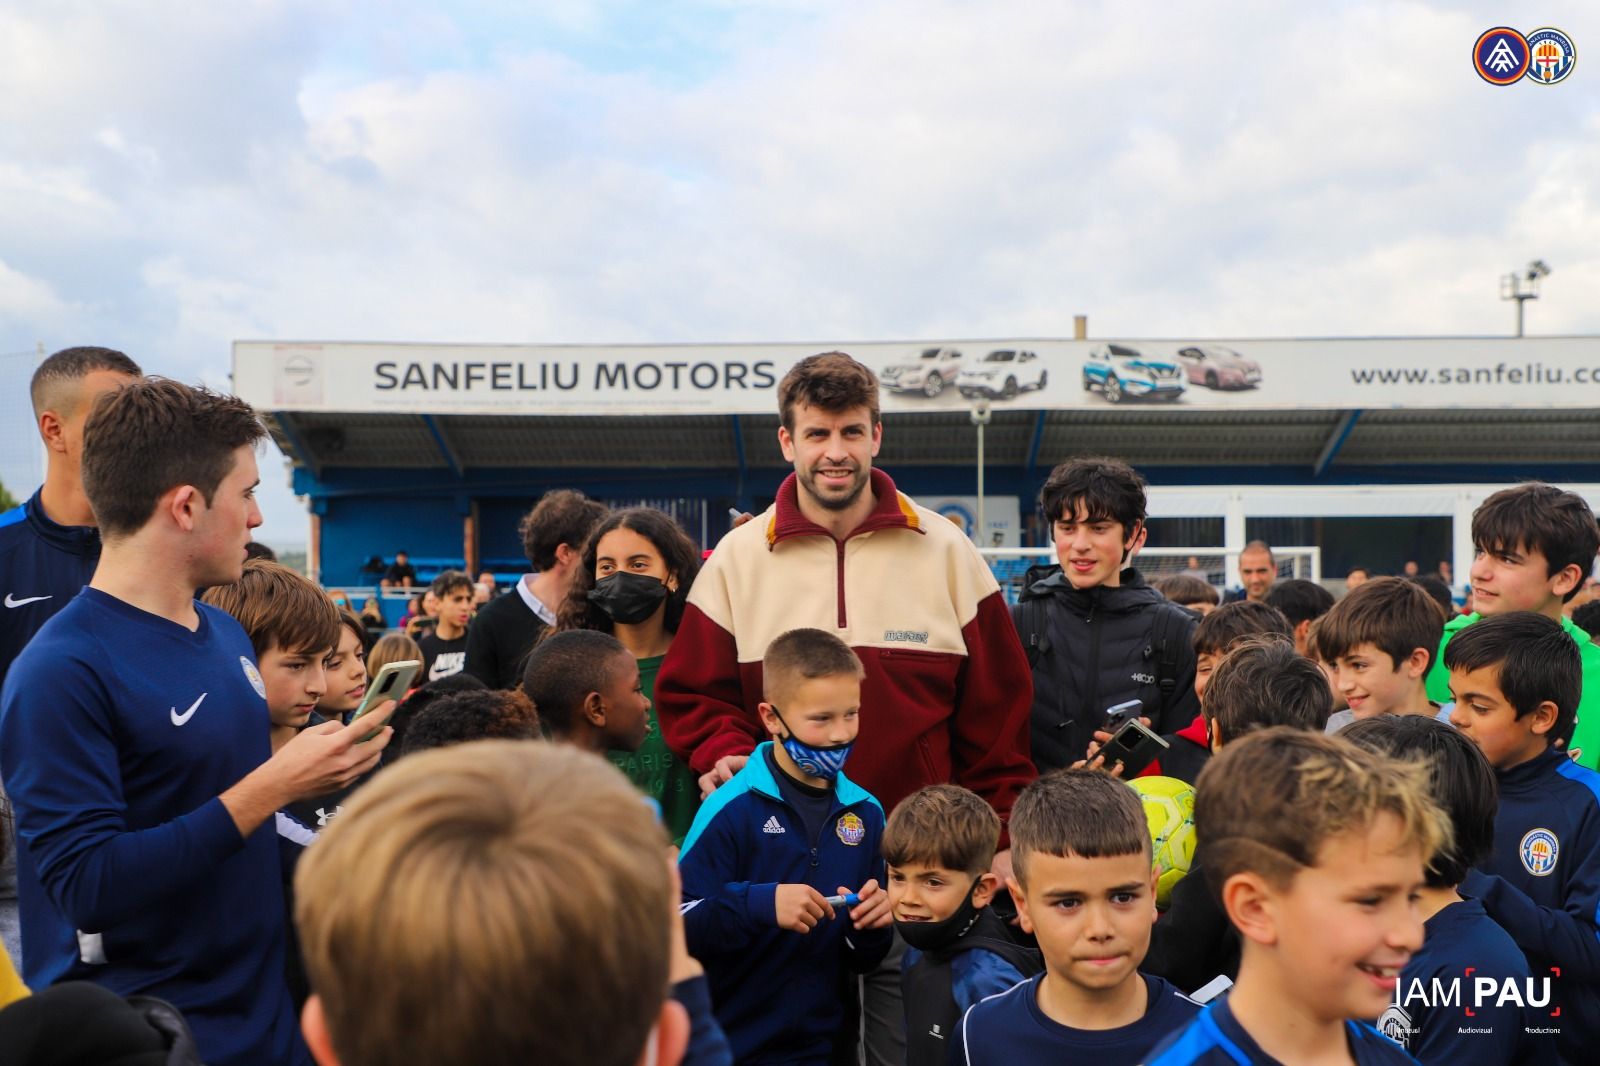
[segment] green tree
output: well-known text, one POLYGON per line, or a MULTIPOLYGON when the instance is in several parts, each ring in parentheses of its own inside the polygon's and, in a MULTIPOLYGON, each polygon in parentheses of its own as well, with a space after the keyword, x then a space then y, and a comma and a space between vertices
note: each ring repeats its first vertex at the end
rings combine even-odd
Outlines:
POLYGON ((19 501, 15 499, 5 487, 3 483, 0 483, 0 512, 6 511, 18 506, 19 501))

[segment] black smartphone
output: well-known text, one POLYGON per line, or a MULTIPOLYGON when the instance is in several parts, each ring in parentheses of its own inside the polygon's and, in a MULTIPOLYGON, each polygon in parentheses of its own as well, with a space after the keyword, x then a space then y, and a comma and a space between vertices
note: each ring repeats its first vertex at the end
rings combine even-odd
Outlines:
POLYGON ((1128 780, 1141 771, 1171 745, 1134 718, 1126 722, 1098 753, 1104 756, 1102 767, 1109 771, 1118 761, 1123 764, 1122 777, 1128 780))
POLYGON ((1123 724, 1138 717, 1143 707, 1142 701, 1138 699, 1132 699, 1107 708, 1104 713, 1104 722, 1102 727, 1105 732, 1114 734, 1121 728, 1123 724))

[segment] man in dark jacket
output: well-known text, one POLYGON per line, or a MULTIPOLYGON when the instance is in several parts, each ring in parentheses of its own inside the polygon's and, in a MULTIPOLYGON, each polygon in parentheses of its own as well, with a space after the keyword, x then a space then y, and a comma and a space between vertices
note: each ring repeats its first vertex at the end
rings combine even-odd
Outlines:
POLYGON ((1143 715, 1157 734, 1170 733, 1192 722, 1199 710, 1194 688, 1196 668, 1191 639, 1197 617, 1163 598, 1129 563, 1132 551, 1142 538, 1146 507, 1145 482, 1130 466, 1116 459, 1088 458, 1061 463, 1048 477, 1038 501, 1051 527, 1059 565, 1032 569, 1012 614, 1032 667, 1034 687, 1031 730, 1034 761, 1042 773, 1083 759, 1106 708, 1135 698, 1143 701, 1143 715))

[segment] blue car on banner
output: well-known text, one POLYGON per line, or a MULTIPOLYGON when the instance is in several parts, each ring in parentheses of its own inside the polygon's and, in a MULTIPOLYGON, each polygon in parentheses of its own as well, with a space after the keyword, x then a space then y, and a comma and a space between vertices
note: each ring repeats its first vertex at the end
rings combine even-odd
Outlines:
POLYGON ((1082 383, 1085 391, 1099 390, 1110 403, 1119 403, 1126 399, 1158 399, 1171 402, 1180 399, 1186 388, 1185 372, 1176 360, 1146 355, 1131 346, 1119 344, 1105 344, 1094 347, 1083 366, 1082 383))

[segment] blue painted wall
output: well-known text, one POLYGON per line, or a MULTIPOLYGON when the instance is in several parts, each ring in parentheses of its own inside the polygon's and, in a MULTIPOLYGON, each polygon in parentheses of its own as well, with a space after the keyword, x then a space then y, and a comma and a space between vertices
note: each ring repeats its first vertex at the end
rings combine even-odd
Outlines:
MULTIPOLYGON (((702 496, 710 504, 712 542, 725 532, 728 507, 757 511, 767 506, 788 468, 748 469, 741 483, 739 470, 468 469, 459 480, 449 470, 325 469, 320 479, 303 468, 294 471, 295 491, 312 497, 313 508, 322 515, 322 580, 329 586, 359 583, 361 564, 374 553, 391 559, 395 548, 405 548, 415 557, 461 557, 463 520, 473 499, 479 500, 481 558, 519 558, 522 553, 516 524, 542 493, 556 488, 575 488, 599 500, 702 496)), ((1141 471, 1152 485, 1293 485, 1477 483, 1504 484, 1531 477, 1558 482, 1600 482, 1600 463, 1457 466, 1445 465, 1337 466, 1318 479, 1304 466, 1141 467, 1141 471)), ((974 494, 975 468, 964 466, 906 466, 887 469, 902 490, 913 496, 974 494)), ((1048 470, 992 466, 986 470, 986 493, 1021 497, 1025 516, 1048 470)))

